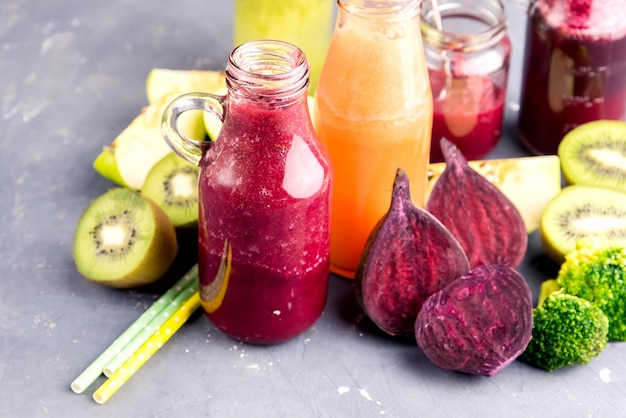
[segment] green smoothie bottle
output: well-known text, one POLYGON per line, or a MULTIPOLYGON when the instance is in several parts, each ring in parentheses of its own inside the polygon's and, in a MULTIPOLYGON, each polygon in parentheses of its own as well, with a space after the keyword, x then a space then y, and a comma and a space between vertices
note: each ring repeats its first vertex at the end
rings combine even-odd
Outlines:
POLYGON ((235 0, 234 19, 234 43, 236 47, 245 42, 261 39, 275 39, 285 41, 296 45, 304 52, 310 65, 310 81, 309 94, 314 94, 328 48, 333 25, 334 0, 235 0))

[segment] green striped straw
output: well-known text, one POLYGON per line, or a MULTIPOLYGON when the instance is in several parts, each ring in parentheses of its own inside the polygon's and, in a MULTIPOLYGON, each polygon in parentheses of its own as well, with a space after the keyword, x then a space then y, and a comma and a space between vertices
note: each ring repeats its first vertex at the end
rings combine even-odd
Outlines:
POLYGON ((123 333, 97 358, 71 383, 71 388, 74 392, 79 394, 85 391, 103 372, 103 368, 134 338, 156 317, 170 305, 175 300, 178 295, 186 289, 190 282, 197 282, 198 274, 198 266, 194 265, 190 270, 156 301, 123 333))
POLYGON ((180 307, 198 291, 198 281, 194 280, 186 286, 186 287, 170 304, 147 324, 141 332, 132 339, 104 366, 103 371, 104 375, 109 377, 130 357, 135 353, 137 349, 155 333, 180 307))

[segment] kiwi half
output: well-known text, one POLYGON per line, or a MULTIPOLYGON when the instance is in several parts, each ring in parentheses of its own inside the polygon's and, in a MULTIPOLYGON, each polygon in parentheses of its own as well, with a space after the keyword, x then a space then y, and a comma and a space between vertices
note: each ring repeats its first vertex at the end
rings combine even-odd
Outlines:
POLYGON ((581 125, 566 134, 559 146, 558 151, 564 177, 569 184, 580 184, 610 187, 626 191, 626 122, 618 121, 600 120, 581 125))
POLYGON ((572 185, 566 187, 548 203, 541 218, 540 229, 542 242, 548 256, 558 263, 564 262, 565 256, 575 249, 576 241, 584 237, 596 237, 609 240, 617 245, 626 245, 626 193, 615 189, 582 185, 572 185))
POLYGON ((199 168, 171 152, 162 159, 149 171, 141 191, 142 195, 151 199, 159 205, 167 215, 175 227, 191 227, 197 225, 198 215, 198 188, 197 188, 199 168))
POLYGON ((126 188, 113 188, 93 201, 85 210, 78 222, 75 233, 73 249, 73 255, 78 271, 86 278, 104 285, 119 288, 136 287, 154 282, 164 274, 176 257, 178 245, 175 230, 169 218, 157 204, 143 197, 136 192, 126 188))

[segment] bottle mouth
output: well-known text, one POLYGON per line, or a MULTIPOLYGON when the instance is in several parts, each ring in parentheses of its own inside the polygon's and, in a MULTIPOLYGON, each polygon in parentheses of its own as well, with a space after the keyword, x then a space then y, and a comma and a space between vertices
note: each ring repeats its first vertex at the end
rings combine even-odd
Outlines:
POLYGON ((426 0, 421 13, 421 30, 425 42, 440 49, 452 51, 469 52, 487 49, 500 42, 505 35, 508 24, 506 13, 503 3, 499 0, 483 0, 479 2, 475 0, 438 0, 438 8, 444 30, 437 29, 435 11, 426 0), (469 25, 461 25, 461 21, 469 22, 469 25), (449 29, 446 22, 454 22, 449 29))
POLYGON ((421 0, 337 0, 337 4, 340 9, 365 19, 380 20, 390 22, 407 20, 419 16, 421 9, 421 0))
POLYGON ((227 85, 230 92, 243 94, 249 98, 268 99, 281 98, 286 100, 292 96, 298 94, 304 89, 308 89, 309 79, 309 64, 303 51, 294 45, 286 42, 274 40, 256 40, 239 45, 231 52, 225 72, 227 85))

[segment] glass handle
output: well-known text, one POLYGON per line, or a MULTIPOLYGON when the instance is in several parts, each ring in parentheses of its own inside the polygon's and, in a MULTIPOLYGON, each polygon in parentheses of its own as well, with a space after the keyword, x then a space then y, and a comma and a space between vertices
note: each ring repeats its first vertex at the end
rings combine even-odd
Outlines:
POLYGON ((196 92, 185 94, 174 99, 163 112, 161 127, 163 137, 168 146, 179 156, 195 165, 198 165, 205 151, 210 148, 212 141, 200 141, 189 138, 180 132, 177 125, 178 119, 182 113, 192 110, 201 110, 210 113, 223 122, 223 106, 226 96, 221 96, 208 93, 203 93, 196 92))

